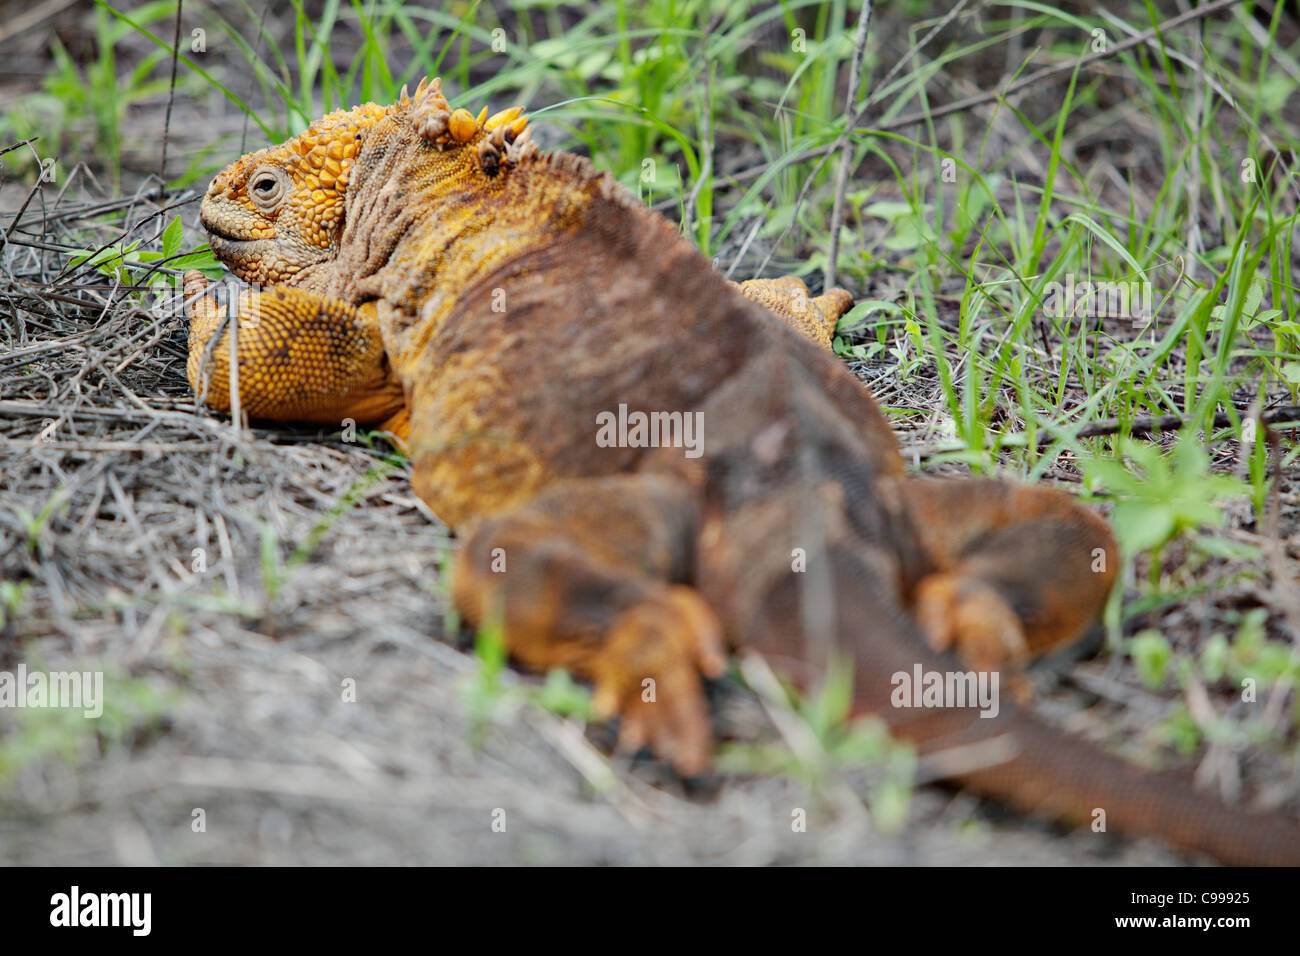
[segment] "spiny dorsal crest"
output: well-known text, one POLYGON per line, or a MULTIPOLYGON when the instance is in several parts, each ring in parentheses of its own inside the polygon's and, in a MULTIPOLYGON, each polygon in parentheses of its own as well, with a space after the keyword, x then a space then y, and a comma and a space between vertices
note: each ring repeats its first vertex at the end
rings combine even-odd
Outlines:
POLYGON ((396 104, 399 109, 411 109, 411 126, 425 141, 441 150, 472 145, 477 139, 477 155, 480 166, 487 176, 494 177, 502 168, 514 165, 538 151, 527 130, 529 120, 520 107, 512 107, 489 116, 485 106, 476 117, 463 107, 452 110, 442 91, 440 78, 422 79, 413 96, 404 85, 396 104))
POLYGON ((313 191, 313 201, 324 202, 327 193, 342 193, 346 188, 351 168, 359 149, 360 131, 383 115, 383 108, 367 103, 350 111, 340 110, 321 118, 287 145, 300 156, 299 167, 306 183, 313 191))

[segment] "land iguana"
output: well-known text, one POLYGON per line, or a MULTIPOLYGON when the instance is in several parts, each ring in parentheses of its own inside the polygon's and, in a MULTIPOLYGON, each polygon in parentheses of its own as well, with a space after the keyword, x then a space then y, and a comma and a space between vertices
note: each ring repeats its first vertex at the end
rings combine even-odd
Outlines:
MULTIPOLYGON (((650 747, 689 778, 709 766, 712 732, 701 678, 723 674, 729 649, 752 648, 796 685, 810 687, 837 653, 852 660, 855 713, 874 713, 924 754, 940 751, 953 781, 1026 810, 1083 823, 1103 809, 1108 828, 1157 838, 1234 863, 1300 863, 1300 827, 1281 816, 1228 805, 1193 790, 1190 774, 1148 771, 1064 735, 1003 694, 996 717, 968 706, 898 707, 899 674, 1011 673, 1028 659, 1075 640, 1096 620, 1115 579, 1119 553, 1106 522, 1056 491, 997 480, 946 480, 906 475, 889 425, 865 387, 828 348, 835 323, 852 302, 843 289, 812 297, 798 278, 728 283, 686 238, 583 157, 537 149, 520 108, 489 115, 451 108, 435 78, 386 107, 369 104, 329 114, 286 143, 245 155, 213 179, 199 213, 216 256, 254 289, 238 297, 238 392, 250 417, 339 424, 345 419, 389 429, 409 450, 415 492, 464 539, 453 568, 453 601, 470 623, 497 622, 512 658, 529 669, 564 667, 592 682, 596 712, 620 718, 620 747, 650 747), (697 452, 646 439, 644 419, 619 440, 598 440, 602 422, 637 412, 670 430, 690 417, 701 426, 697 452)), ((214 410, 230 410, 228 312, 196 271, 185 276, 191 307, 189 382, 214 410)))

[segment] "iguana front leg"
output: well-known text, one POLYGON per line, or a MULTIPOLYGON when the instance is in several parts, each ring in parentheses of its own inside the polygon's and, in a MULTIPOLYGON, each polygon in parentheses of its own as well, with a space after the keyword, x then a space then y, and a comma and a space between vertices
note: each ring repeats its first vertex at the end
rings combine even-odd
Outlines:
MULTIPOLYGON (((238 385, 240 405, 251 417, 338 425, 348 417, 361 424, 391 423, 391 429, 404 441, 405 401, 402 389, 391 373, 370 306, 355 307, 296 288, 279 286, 241 292, 237 300, 238 385)), ((185 297, 191 301, 187 376, 193 389, 212 409, 230 411, 230 363, 227 309, 210 293, 208 280, 193 270, 185 275, 185 297)))
POLYGON ((534 671, 564 667, 594 682, 594 706, 600 716, 621 716, 620 748, 631 751, 648 744, 685 776, 695 776, 708 766, 711 729, 699 675, 720 676, 726 665, 720 623, 696 590, 683 584, 692 570, 697 517, 692 493, 681 481, 664 475, 628 474, 557 482, 515 510, 481 521, 471 532, 454 565, 453 592, 457 607, 473 624, 497 623, 511 657, 534 671))
POLYGON ((835 328, 840 317, 853 306, 852 296, 845 289, 833 288, 817 298, 811 296, 802 280, 792 275, 774 279, 756 279, 732 284, 747 298, 763 306, 783 320, 788 326, 826 349, 830 349, 835 328))

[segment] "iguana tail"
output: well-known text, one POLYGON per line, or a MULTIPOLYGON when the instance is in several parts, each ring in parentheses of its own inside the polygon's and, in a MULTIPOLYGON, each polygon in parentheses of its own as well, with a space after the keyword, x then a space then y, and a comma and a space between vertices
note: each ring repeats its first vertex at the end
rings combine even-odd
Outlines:
MULTIPOLYGON (((1243 806, 1229 806, 1194 788, 1190 772, 1148 771, 1055 730, 1023 711, 1011 710, 990 721, 977 716, 953 738, 928 741, 932 745, 956 745, 961 738, 982 744, 967 752, 972 766, 956 769, 953 781, 1025 811, 1139 837, 1152 837, 1188 851, 1204 853, 1224 863, 1236 865, 1300 865, 1300 826, 1277 815, 1251 811, 1243 806), (980 767, 982 749, 987 763, 980 767)), ((951 754, 959 763, 960 751, 951 754)))
MULTIPOLYGON (((870 643, 882 653, 897 655, 899 662, 881 670, 884 661, 859 670, 859 681, 870 681, 875 713, 883 715, 898 735, 911 740, 932 755, 940 773, 950 768, 949 779, 1024 811, 1136 837, 1152 837, 1189 851, 1203 852, 1225 863, 1244 865, 1300 865, 1300 825, 1277 814, 1261 813, 1223 803, 1205 790, 1196 790, 1191 772, 1149 770, 1108 753, 1049 724, 1016 704, 1006 673, 1001 673, 995 708, 982 705, 987 696, 953 693, 942 703, 967 705, 934 708, 897 706, 910 702, 897 691, 895 676, 902 671, 915 686, 918 670, 962 679, 977 688, 981 674, 954 656, 932 652, 910 621, 901 620, 870 643), (881 677, 891 679, 889 701, 882 701, 881 677)), ((993 672, 983 673, 987 687, 993 672)))
MULTIPOLYGON (((956 656, 930 651, 912 617, 879 585, 879 576, 843 551, 833 556, 834 617, 826 622, 836 644, 854 656, 854 712, 874 714, 886 722, 895 736, 913 743, 928 762, 935 779, 949 780, 1021 810, 1080 825, 1105 826, 1106 831, 1154 839, 1234 865, 1300 865, 1300 825, 1280 815, 1225 804, 1208 793, 1194 789, 1191 772, 1146 770, 1056 729, 1014 703, 1003 681, 994 716, 982 717, 979 706, 914 706, 921 701, 900 689, 919 673, 962 673, 967 670, 956 656)), ((805 685, 821 668, 809 664, 811 644, 783 606, 768 605, 773 628, 755 626, 758 649, 805 685)))

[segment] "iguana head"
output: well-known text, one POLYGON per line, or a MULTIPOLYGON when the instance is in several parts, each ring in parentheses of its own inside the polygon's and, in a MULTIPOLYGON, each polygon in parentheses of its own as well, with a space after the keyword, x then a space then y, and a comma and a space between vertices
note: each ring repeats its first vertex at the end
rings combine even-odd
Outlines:
POLYGON ((351 169, 367 130, 386 114, 384 109, 370 103, 345 111, 336 111, 313 123, 307 130, 282 144, 247 154, 220 172, 211 183, 200 209, 200 221, 209 235, 211 248, 226 266, 246 281, 268 284, 290 282, 302 269, 331 257, 342 231, 345 195, 351 169))
POLYGON ((437 80, 425 79, 412 97, 404 86, 396 103, 386 108, 371 103, 326 115, 290 141, 243 156, 214 178, 201 205, 200 220, 210 238, 211 248, 224 264, 245 281, 266 284, 291 284, 304 269, 335 257, 343 231, 347 193, 367 138, 373 133, 382 136, 400 129, 415 134, 430 152, 429 164, 444 164, 450 180, 452 171, 474 165, 482 175, 494 179, 502 169, 536 150, 524 134, 528 120, 517 107, 488 117, 486 108, 476 117, 464 109, 451 110, 437 80))

